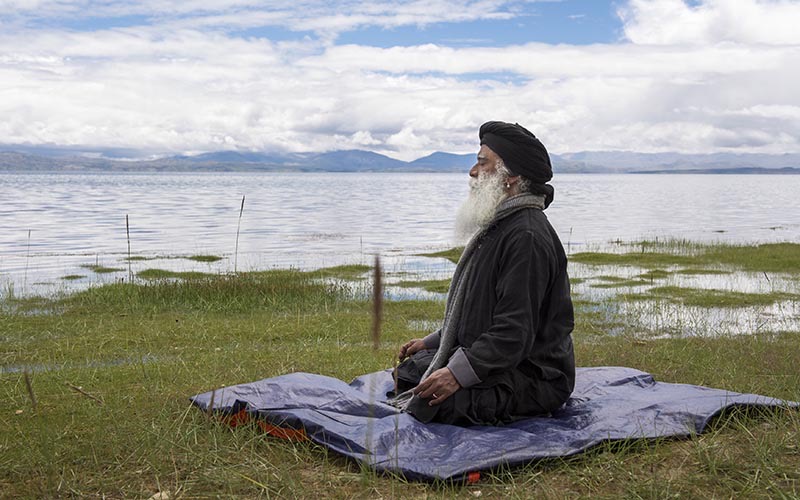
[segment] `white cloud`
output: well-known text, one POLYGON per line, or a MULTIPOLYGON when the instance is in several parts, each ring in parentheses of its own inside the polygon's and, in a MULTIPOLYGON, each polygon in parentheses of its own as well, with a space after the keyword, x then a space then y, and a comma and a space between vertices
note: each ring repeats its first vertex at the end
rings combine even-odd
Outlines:
POLYGON ((725 41, 752 44, 791 44, 796 45, 800 43, 800 2, 793 0, 706 0, 693 7, 682 0, 630 0, 627 5, 618 10, 625 24, 625 37, 637 44, 659 44, 663 45, 686 44, 711 44, 725 41))
MULTIPOLYGON (((286 13, 290 2, 273 2, 268 12, 246 1, 185 5, 177 0, 159 4, 164 19, 147 26, 79 32, 37 28, 0 31, 0 142, 138 148, 150 152, 178 152, 226 149, 296 151, 366 148, 410 160, 434 151, 473 152, 479 124, 490 119, 517 121, 531 128, 553 152, 618 149, 696 152, 726 151, 799 152, 800 141, 800 43, 784 40, 782 19, 767 44, 760 29, 741 27, 738 37, 716 35, 707 21, 730 15, 732 2, 709 0, 693 7, 681 2, 630 0, 625 15, 627 41, 586 46, 530 44, 501 47, 454 48, 432 45, 386 48, 336 44, 329 39, 300 38, 283 42, 233 36, 231 32, 207 27, 278 23, 291 17, 293 29, 340 30, 361 23, 420 23, 457 16, 508 15, 511 3, 444 0, 433 2, 374 3, 360 9, 355 1, 342 3, 343 19, 335 19, 329 3, 304 1, 309 10, 295 18, 286 13), (194 14, 186 19, 169 13, 189 8, 194 14), (689 38, 673 33, 684 22, 689 38), (247 21, 247 13, 262 17, 247 21)), ((790 17, 799 2, 747 2, 735 3, 755 9, 753 17, 771 23, 772 7, 790 17)), ((40 11, 90 6, 120 13, 140 7, 88 1, 82 2, 38 2, 40 11)))
POLYGON ((330 36, 362 27, 374 26, 388 28, 411 25, 423 26, 434 23, 472 21, 482 19, 509 19, 515 16, 515 6, 526 1, 522 0, 416 0, 363 2, 359 0, 342 0, 334 2, 326 0, 273 0, 266 2, 255 0, 144 0, 136 2, 126 2, 94 0, 0 0, 0 18, 15 18, 24 21, 61 17, 80 19, 99 19, 129 16, 145 16, 183 28, 218 27, 226 29, 271 26, 297 31, 311 31, 330 36))
POLYGON ((534 43, 526 45, 495 48, 455 48, 432 45, 384 48, 351 45, 330 47, 321 55, 307 58, 300 62, 309 67, 323 67, 336 71, 377 71, 401 74, 412 73, 441 72, 455 75, 506 72, 532 77, 550 77, 557 78, 607 75, 612 76, 626 76, 677 77, 707 74, 733 74, 741 72, 780 68, 798 52, 795 47, 768 47, 755 50, 748 46, 725 44, 689 49, 671 46, 661 47, 646 47, 635 45, 556 46, 534 43))

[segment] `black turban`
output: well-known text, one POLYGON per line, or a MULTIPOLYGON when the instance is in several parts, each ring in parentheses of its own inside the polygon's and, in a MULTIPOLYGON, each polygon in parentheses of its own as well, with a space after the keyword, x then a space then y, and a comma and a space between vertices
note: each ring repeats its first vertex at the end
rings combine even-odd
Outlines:
POLYGON ((479 132, 480 143, 487 146, 500 157, 513 175, 520 175, 537 184, 543 184, 552 179, 552 168, 550 158, 543 144, 529 131, 518 124, 513 124, 497 121, 488 121, 481 126, 479 132))

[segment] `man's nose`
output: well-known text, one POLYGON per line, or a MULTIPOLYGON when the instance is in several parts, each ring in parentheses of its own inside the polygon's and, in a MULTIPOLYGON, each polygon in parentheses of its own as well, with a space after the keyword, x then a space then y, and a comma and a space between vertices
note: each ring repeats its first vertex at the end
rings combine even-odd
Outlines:
POLYGON ((477 163, 470 169, 469 174, 469 176, 472 177, 477 177, 478 175, 478 165, 477 163))

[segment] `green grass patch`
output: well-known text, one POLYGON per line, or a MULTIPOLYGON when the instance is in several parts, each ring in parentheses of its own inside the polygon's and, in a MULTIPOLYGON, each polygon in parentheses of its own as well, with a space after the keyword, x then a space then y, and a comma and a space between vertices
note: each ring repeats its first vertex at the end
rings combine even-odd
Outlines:
POLYGON ((732 274, 732 271, 719 270, 715 269, 682 269, 675 271, 676 274, 687 275, 727 275, 732 274))
POLYGON ((122 260, 133 262, 143 261, 156 260, 160 258, 161 257, 135 256, 130 256, 132 257, 127 257, 122 260))
POLYGON ((150 280, 179 279, 187 280, 208 278, 215 276, 214 274, 194 271, 180 272, 153 268, 143 270, 137 273, 136 276, 143 279, 150 280))
POLYGON ((787 300, 800 300, 800 295, 785 292, 757 293, 749 293, 710 289, 685 288, 672 286, 650 288, 645 292, 634 294, 625 294, 621 297, 626 300, 636 301, 647 300, 667 300, 689 306, 706 307, 722 307, 726 308, 737 307, 764 306, 787 300))
POLYGON ((589 265, 600 266, 612 265, 623 266, 656 267, 685 266, 695 263, 695 259, 689 256, 654 252, 639 252, 619 254, 611 253, 589 252, 574 253, 570 257, 571 261, 589 265))
POLYGON ((80 266, 80 267, 91 270, 95 273, 100 274, 105 274, 124 271, 126 269, 108 267, 100 265, 85 264, 80 266))
POLYGON ((72 281, 82 279, 86 277, 85 275, 69 274, 71 275, 66 275, 61 277, 60 279, 68 281, 72 281))
POLYGON ((650 281, 639 279, 631 279, 619 277, 607 276, 603 277, 597 277, 598 280, 602 281, 602 283, 596 283, 590 284, 594 288, 606 289, 615 288, 636 287, 653 285, 650 281))
POLYGON ((442 257, 447 259, 454 263, 457 263, 462 253, 463 253, 464 247, 456 247, 454 248, 437 252, 419 254, 420 256, 429 257, 442 257))
MULTIPOLYGON (((507 498, 624 497, 640 498, 793 497, 800 489, 800 412, 726 415, 706 434, 687 440, 640 441, 603 445, 584 455, 484 473, 479 484, 467 486, 413 483, 369 472, 319 446, 270 438, 250 426, 232 430, 210 419, 189 405, 187 397, 208 390, 298 371, 314 372, 348 381, 358 375, 392 366, 401 343, 420 334, 408 325, 413 322, 440 322, 445 308, 442 300, 386 301, 380 347, 374 351, 370 337, 371 304, 352 295, 347 288, 318 278, 343 276, 342 268, 322 273, 287 270, 204 276, 200 279, 110 284, 51 299, 38 297, 0 301, 0 393, 6 409, 0 412, 0 496, 12 498, 93 497, 144 498, 169 489, 171 497, 330 497, 334 498, 467 497, 507 498), (32 409, 21 368, 29 367, 38 408, 32 409), (70 388, 69 383, 102 400, 102 404, 70 388)), ((622 365, 649 371, 660 381, 698 384, 800 401, 800 333, 703 338, 640 339, 635 321, 620 314, 616 299, 602 302, 574 300, 576 314, 575 345, 578 366, 622 365)), ((371 270, 364 267, 350 270, 358 277, 371 270)))
POLYGON ((219 261, 223 259, 223 257, 214 255, 191 255, 193 256, 186 257, 186 259, 195 261, 200 262, 204 262, 211 263, 219 261))
POLYGON ((343 265, 324 268, 308 272, 309 275, 320 278, 334 278, 346 280, 354 280, 364 278, 365 274, 373 270, 372 266, 362 265, 343 265))
POLYGON ((754 246, 713 246, 708 249, 704 256, 708 260, 730 265, 745 270, 753 272, 764 272, 800 274, 800 243, 773 243, 754 246))
POLYGON ((641 279, 653 281, 654 280, 663 279, 673 274, 669 271, 667 271, 660 269, 653 269, 639 275, 637 276, 641 279))
POLYGON ((411 288, 421 288, 430 292, 443 293, 447 293, 449 290, 450 282, 449 278, 444 280, 432 280, 410 281, 402 281, 396 284, 397 286, 411 288))
POLYGON ((572 254, 569 258, 575 262, 597 266, 614 265, 647 267, 652 268, 679 267, 686 268, 680 271, 685 274, 703 274, 722 273, 726 270, 707 269, 707 265, 721 265, 752 272, 783 273, 800 274, 800 243, 778 243, 753 246, 742 246, 722 244, 710 244, 663 242, 642 242, 630 244, 634 248, 639 247, 640 251, 623 253, 583 252, 572 254))

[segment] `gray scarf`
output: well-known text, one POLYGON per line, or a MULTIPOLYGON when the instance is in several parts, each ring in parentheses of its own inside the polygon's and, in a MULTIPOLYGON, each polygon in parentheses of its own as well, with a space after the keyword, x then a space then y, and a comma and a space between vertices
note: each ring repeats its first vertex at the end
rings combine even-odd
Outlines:
MULTIPOLYGON (((543 210, 545 206, 545 196, 526 193, 508 198, 499 205, 492 220, 483 228, 471 237, 458 261, 448 292, 444 319, 440 332, 440 343, 436 353, 431 363, 419 381, 424 380, 436 370, 445 367, 457 339, 457 326, 460 322, 462 314, 462 306, 467 284, 475 264, 473 257, 483 238, 492 226, 496 225, 499 221, 523 209, 532 208, 543 210)), ((420 398, 409 389, 386 402, 405 411, 413 401, 420 398)))

